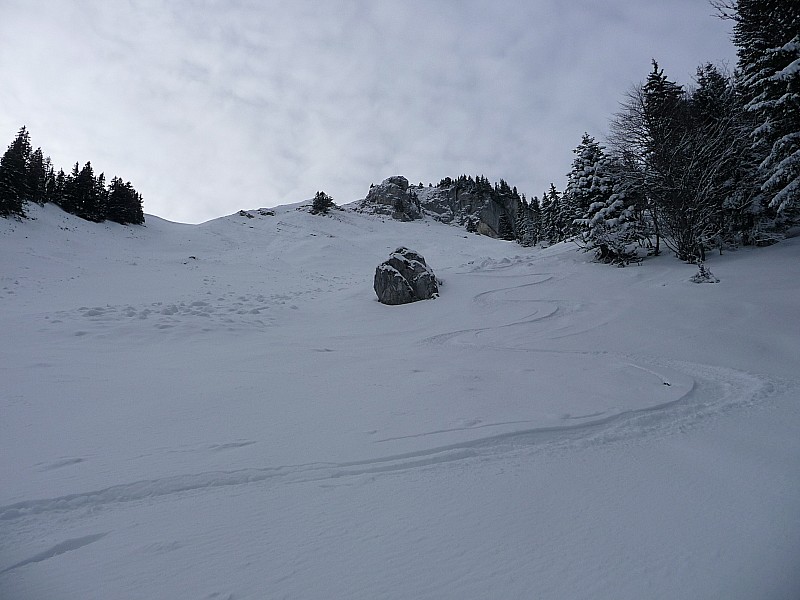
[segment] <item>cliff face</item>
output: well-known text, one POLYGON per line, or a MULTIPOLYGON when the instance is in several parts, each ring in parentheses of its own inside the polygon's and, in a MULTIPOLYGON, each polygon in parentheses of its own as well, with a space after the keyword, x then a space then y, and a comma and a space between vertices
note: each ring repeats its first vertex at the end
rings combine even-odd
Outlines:
POLYGON ((409 181, 404 176, 394 176, 386 179, 376 186, 372 185, 363 203, 363 206, 372 208, 374 212, 391 215, 395 219, 406 221, 418 219, 423 215, 420 203, 414 190, 409 188, 409 181))
POLYGON ((520 197, 503 182, 498 186, 493 186, 484 178, 475 179, 464 177, 454 180, 446 178, 433 188, 409 185, 405 177, 395 176, 386 179, 378 185, 371 188, 366 198, 362 203, 362 207, 403 220, 412 220, 425 214, 442 222, 465 226, 467 230, 492 237, 511 240, 516 239, 515 225, 521 205, 520 197))

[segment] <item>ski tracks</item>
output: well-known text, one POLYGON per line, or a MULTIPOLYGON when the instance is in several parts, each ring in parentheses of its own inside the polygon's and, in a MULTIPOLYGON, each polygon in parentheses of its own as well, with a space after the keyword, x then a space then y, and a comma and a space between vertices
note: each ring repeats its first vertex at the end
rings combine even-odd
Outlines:
MULTIPOLYGON (((687 394, 668 404, 621 412, 610 416, 586 415, 591 420, 546 427, 537 427, 481 437, 458 443, 399 454, 341 463, 318 463, 187 474, 121 484, 102 489, 51 498, 27 500, 0 507, 0 524, 7 526, 18 520, 55 513, 95 510, 138 501, 151 501, 180 494, 201 492, 225 487, 252 484, 275 485, 330 480, 367 474, 390 473, 425 467, 440 467, 456 461, 501 459, 509 452, 538 452, 572 447, 582 448, 659 434, 664 435, 682 431, 713 415, 741 406, 749 405, 774 393, 780 385, 755 374, 707 365, 674 362, 667 365, 660 364, 690 375, 696 383, 687 394)), ((647 369, 648 360, 638 357, 635 364, 647 369)))
MULTIPOLYGON (((525 422, 516 423, 522 428, 509 432, 481 436, 455 443, 424 448, 411 452, 374 457, 348 462, 320 462, 300 465, 264 466, 234 470, 180 474, 149 480, 136 481, 62 496, 24 500, 0 507, 0 537, 7 540, 37 524, 45 527, 51 518, 79 522, 99 510, 113 510, 132 503, 154 503, 236 486, 277 486, 302 483, 328 482, 365 475, 385 475, 422 469, 443 469, 455 464, 469 465, 471 461, 505 460, 511 455, 532 458, 538 453, 585 449, 655 436, 673 435, 694 427, 715 415, 756 403, 790 386, 800 387, 796 382, 778 382, 754 373, 686 361, 668 361, 647 356, 600 352, 561 352, 566 354, 600 354, 658 376, 659 369, 668 368, 690 377, 693 383, 688 392, 667 403, 613 414, 597 413, 565 418, 563 423, 553 426, 524 428, 525 422)), ((488 348, 502 338, 480 339, 487 332, 530 324, 534 330, 525 330, 537 344, 576 332, 573 319, 561 319, 582 309, 565 301, 533 299, 529 294, 534 287, 552 279, 551 275, 531 273, 535 280, 520 285, 482 292, 473 298, 473 303, 482 309, 496 309, 500 304, 514 306, 510 321, 499 325, 446 332, 420 340, 424 344, 442 345, 453 343, 461 337, 469 337, 471 343, 488 348)), ((8 565, 0 565, 0 577, 29 564, 40 562, 98 541, 108 533, 95 533, 66 540, 21 561, 8 565)), ((173 317, 183 311, 208 310, 207 306, 178 306, 175 314, 159 313, 163 317, 173 317)), ((81 318, 119 318, 98 309, 98 314, 82 314, 81 318)), ((464 427, 467 435, 485 431, 484 427, 464 427)), ((437 431, 418 435, 426 440, 436 440, 437 431)), ((526 352, 554 352, 526 347, 512 348, 526 352)), ((514 265, 502 264, 495 267, 506 268, 514 265)))
MULTIPOLYGON (((489 460, 500 457, 511 451, 534 452, 558 448, 595 446, 621 440, 680 431, 710 416, 735 407, 750 404, 775 392, 780 385, 760 375, 715 366, 599 351, 550 351, 523 346, 503 349, 535 353, 582 354, 600 355, 658 376, 658 369, 668 368, 688 376, 694 383, 687 393, 663 404, 613 413, 602 412, 564 419, 562 423, 551 426, 524 428, 525 422, 515 423, 522 427, 510 432, 478 437, 449 445, 429 447, 407 453, 367 458, 353 462, 323 462, 299 465, 265 466, 228 471, 215 471, 184 474, 120 484, 101 489, 49 498, 26 500, 0 507, 0 525, 54 513, 89 511, 133 502, 150 501, 183 494, 249 484, 275 485, 336 479, 371 473, 389 473, 424 467, 438 467, 449 463, 471 459, 489 460)), ((529 290, 554 278, 551 273, 528 273, 523 275, 536 278, 519 285, 488 290, 475 296, 472 301, 484 308, 492 308, 504 302, 514 302, 518 318, 501 325, 447 332, 420 340, 426 344, 448 344, 463 336, 470 336, 473 343, 483 347, 497 349, 489 340, 477 340, 479 335, 495 330, 556 320, 581 309, 565 302, 538 300, 530 297, 529 290)), ((531 337, 539 343, 572 330, 567 319, 540 332, 530 331, 531 337)), ((519 261, 482 264, 478 269, 506 269, 516 266, 531 267, 519 261)), ((424 432, 412 437, 435 440, 437 432, 424 432)), ((466 433, 475 433, 488 427, 464 427, 466 433)))

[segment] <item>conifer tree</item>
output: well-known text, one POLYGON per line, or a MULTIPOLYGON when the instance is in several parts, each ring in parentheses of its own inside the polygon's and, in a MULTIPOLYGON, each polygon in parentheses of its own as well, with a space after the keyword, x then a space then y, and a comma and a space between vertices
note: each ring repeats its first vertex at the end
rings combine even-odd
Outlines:
POLYGON ((541 239, 547 240, 549 243, 554 244, 566 239, 566 234, 567 218, 564 209, 564 205, 560 193, 556 190, 555 185, 551 183, 549 190, 543 194, 541 205, 541 239))
POLYGON ((498 236, 500 239, 510 241, 515 239, 513 225, 510 220, 507 213, 503 212, 500 216, 498 222, 498 236))
POLYGON ((539 197, 533 196, 528 205, 528 210, 530 217, 530 231, 531 245, 538 244, 542 238, 542 215, 539 197))
POLYGON ((26 175, 26 187, 28 191, 28 200, 43 205, 46 199, 47 169, 47 164, 43 155, 41 148, 38 148, 31 153, 28 163, 26 175))
POLYGON ((0 216, 13 215, 24 215, 23 206, 29 195, 27 173, 28 163, 30 159, 31 151, 30 137, 27 129, 23 126, 0 160, 0 216))
POLYGON ((113 177, 109 185, 106 208, 106 219, 125 225, 130 224, 140 224, 144 223, 144 219, 141 196, 133 188, 130 182, 124 183, 122 179, 118 177, 113 177))
POLYGON ((600 202, 605 202, 611 194, 611 184, 604 177, 600 167, 601 163, 606 159, 604 149, 589 133, 584 133, 581 142, 573 151, 576 155, 571 172, 567 175, 568 182, 564 192, 564 202, 568 220, 573 219, 565 225, 571 234, 577 233, 580 228, 574 221, 583 218, 591 205, 600 202))
POLYGON ((322 191, 318 191, 312 203, 311 214, 327 214, 330 209, 336 206, 332 198, 322 191))
POLYGON ((515 216, 515 238, 518 243, 526 248, 535 245, 535 240, 533 236, 533 227, 530 208, 524 194, 522 194, 517 201, 515 216))
POLYGON ((753 220, 753 216, 761 212, 762 195, 758 186, 754 184, 753 175, 756 171, 757 161, 750 138, 752 119, 743 108, 740 95, 732 78, 724 76, 715 65, 707 64, 698 68, 696 77, 697 87, 692 93, 690 99, 690 134, 693 146, 693 160, 692 170, 697 183, 696 203, 702 206, 710 214, 707 229, 715 233, 719 244, 726 240, 731 243, 747 226, 747 222, 753 220))
POLYGON ((615 152, 625 167, 629 188, 638 188, 644 197, 656 238, 656 254, 661 236, 681 260, 693 260, 709 243, 720 236, 722 207, 730 195, 735 173, 734 167, 743 146, 736 133, 738 124, 736 111, 731 108, 733 95, 714 68, 702 68, 698 77, 699 95, 696 100, 680 86, 669 80, 653 60, 653 69, 644 85, 631 94, 623 112, 612 121, 612 140, 615 152))
POLYGON ((106 220, 107 205, 109 192, 106 186, 105 176, 103 172, 95 179, 94 194, 94 201, 95 201, 93 213, 91 216, 90 220, 97 222, 101 222, 106 220))
POLYGON ((546 190, 542 195, 540 203, 540 240, 550 243, 554 243, 553 239, 551 238, 554 227, 554 216, 548 192, 546 190))
POLYGON ((597 196, 578 222, 582 230, 577 242, 586 250, 594 250, 598 259, 604 262, 624 265, 636 255, 636 244, 644 236, 636 208, 636 196, 635 189, 629 186, 622 164, 618 158, 611 156, 603 159, 596 164, 595 172, 609 188, 609 193, 597 196))
POLYGON ((60 192, 58 195, 58 205, 66 212, 72 214, 78 214, 78 208, 79 208, 76 184, 80 171, 79 163, 76 161, 70 173, 65 175, 63 181, 60 192))
POLYGON ((48 187, 48 192, 47 201, 62 207, 62 201, 66 179, 66 175, 62 169, 59 169, 58 173, 54 176, 52 185, 48 187))
POLYGON ((747 109, 755 116, 756 126, 752 133, 754 142, 760 149, 763 159, 759 165, 757 178, 770 206, 780 212, 800 208, 800 8, 796 1, 778 0, 738 0, 731 15, 735 22, 733 39, 737 49, 740 81, 747 109))
POLYGON ((75 180, 75 189, 76 215, 87 220, 98 221, 99 205, 99 199, 97 193, 97 186, 91 162, 87 162, 79 172, 75 180))

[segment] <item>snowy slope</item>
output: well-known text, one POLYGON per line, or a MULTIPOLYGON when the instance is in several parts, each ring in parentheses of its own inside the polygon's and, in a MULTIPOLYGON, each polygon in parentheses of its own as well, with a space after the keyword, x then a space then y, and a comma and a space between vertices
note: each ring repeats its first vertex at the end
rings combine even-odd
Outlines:
POLYGON ((690 284, 695 269, 666 256, 626 270, 598 266, 570 245, 530 250, 430 221, 402 223, 344 210, 323 218, 287 205, 271 216, 253 211, 191 226, 148 217, 146 228, 89 224, 49 206, 32 209, 34 221, 0 221, 0 348, 3 372, 0 453, 0 598, 797 598, 800 587, 796 569, 800 548, 800 385, 797 368, 800 351, 800 240, 709 258, 720 284, 690 284), (421 252, 444 283, 440 299, 397 307, 379 305, 372 290, 373 269, 401 244, 421 252))

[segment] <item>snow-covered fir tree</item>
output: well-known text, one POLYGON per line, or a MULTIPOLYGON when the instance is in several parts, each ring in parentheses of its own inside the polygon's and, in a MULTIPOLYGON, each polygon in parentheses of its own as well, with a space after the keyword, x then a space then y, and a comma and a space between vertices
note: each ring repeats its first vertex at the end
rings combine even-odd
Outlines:
POLYGON ((611 184, 599 169, 599 165, 606 159, 604 149, 589 133, 584 133, 581 142, 573 151, 576 156, 573 162, 572 169, 568 175, 568 181, 563 196, 564 207, 567 218, 572 220, 567 226, 569 232, 576 235, 580 230, 580 226, 574 221, 584 218, 590 206, 598 202, 605 202, 611 194, 611 184))
POLYGON ((747 109, 756 117, 756 126, 752 133, 754 142, 764 157, 759 166, 758 180, 770 206, 780 212, 798 209, 800 204, 800 4, 795 0, 738 0, 730 6, 728 15, 735 20, 733 41, 737 48, 740 82, 747 109))
POLYGON ((541 232, 540 239, 549 243, 554 244, 565 240, 568 236, 568 229, 574 219, 571 218, 561 195, 551 182, 550 188, 543 195, 541 202, 541 232))
POLYGON ((602 184, 605 193, 593 195, 594 200, 587 209, 583 217, 576 221, 582 231, 576 240, 587 251, 593 250, 598 260, 623 265, 636 256, 638 243, 643 236, 640 213, 636 211, 636 192, 624 175, 623 165, 618 158, 612 156, 603 158, 594 165, 594 174, 602 184))

